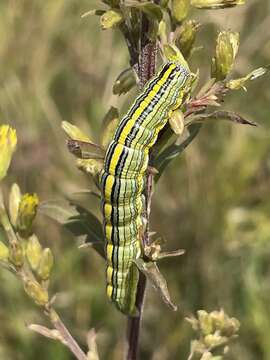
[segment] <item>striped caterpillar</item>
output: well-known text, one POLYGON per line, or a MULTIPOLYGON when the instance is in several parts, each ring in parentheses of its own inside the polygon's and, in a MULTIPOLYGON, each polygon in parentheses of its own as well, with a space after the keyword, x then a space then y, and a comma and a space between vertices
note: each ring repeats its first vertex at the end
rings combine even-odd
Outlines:
POLYGON ((149 150, 156 142, 159 132, 166 124, 173 111, 181 105, 183 97, 187 90, 190 74, 189 69, 176 62, 167 62, 160 70, 145 86, 143 91, 137 98, 127 113, 120 122, 106 152, 103 169, 100 175, 100 185, 102 196, 102 208, 104 220, 104 233, 106 240, 105 253, 107 260, 106 276, 107 280, 107 295, 120 311, 126 314, 135 315, 136 311, 135 300, 139 273, 134 261, 141 256, 141 237, 143 225, 142 219, 143 207, 143 194, 145 177, 149 159, 149 150))

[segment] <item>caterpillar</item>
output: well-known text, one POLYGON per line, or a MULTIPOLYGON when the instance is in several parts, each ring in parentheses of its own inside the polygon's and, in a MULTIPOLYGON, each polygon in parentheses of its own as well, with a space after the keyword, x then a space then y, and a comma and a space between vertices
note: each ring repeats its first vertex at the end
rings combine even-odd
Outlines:
POLYGON ((105 253, 107 261, 106 278, 107 286, 106 291, 109 298, 122 313, 130 315, 136 315, 135 301, 139 272, 134 261, 141 256, 141 237, 143 226, 142 218, 144 203, 143 193, 149 158, 149 150, 156 142, 159 132, 166 124, 173 111, 178 108, 181 104, 189 82, 190 74, 189 69, 175 61, 171 61, 164 64, 158 72, 145 86, 142 92, 136 99, 125 116, 121 120, 107 149, 104 161, 104 167, 100 175, 100 185, 101 191, 104 235, 106 240, 105 253))

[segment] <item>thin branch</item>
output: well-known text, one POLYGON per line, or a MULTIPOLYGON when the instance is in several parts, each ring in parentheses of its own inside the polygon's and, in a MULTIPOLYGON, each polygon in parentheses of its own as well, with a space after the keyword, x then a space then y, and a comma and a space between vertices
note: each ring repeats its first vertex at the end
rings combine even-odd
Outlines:
POLYGON ((46 314, 49 318, 51 322, 59 333, 63 339, 66 345, 78 360, 87 360, 87 356, 82 350, 76 341, 72 336, 54 309, 50 307, 49 306, 46 310, 46 314))

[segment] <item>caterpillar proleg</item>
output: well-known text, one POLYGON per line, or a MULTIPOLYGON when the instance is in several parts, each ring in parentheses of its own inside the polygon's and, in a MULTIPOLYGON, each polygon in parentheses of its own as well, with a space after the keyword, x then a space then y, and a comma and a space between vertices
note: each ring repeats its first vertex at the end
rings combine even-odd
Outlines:
POLYGON ((183 96, 186 92, 190 76, 189 69, 176 62, 167 62, 152 79, 148 82, 127 113, 120 122, 112 140, 109 145, 104 159, 104 168, 100 176, 100 184, 102 195, 102 208, 104 219, 104 233, 106 240, 105 252, 107 260, 106 276, 107 280, 107 295, 120 311, 126 314, 135 315, 136 311, 135 305, 137 284, 139 273, 134 261, 141 256, 141 248, 140 237, 142 225, 143 199, 142 193, 144 188, 145 176, 148 164, 150 148, 155 144, 159 132, 166 124, 172 112, 181 105, 183 96))

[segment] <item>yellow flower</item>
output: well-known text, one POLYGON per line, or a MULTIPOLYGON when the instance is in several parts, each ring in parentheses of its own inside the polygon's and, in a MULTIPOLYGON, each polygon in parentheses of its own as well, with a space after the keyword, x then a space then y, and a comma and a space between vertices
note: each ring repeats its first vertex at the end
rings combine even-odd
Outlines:
POLYGON ((1 125, 0 128, 0 180, 1 180, 5 177, 11 161, 12 157, 13 154, 16 148, 17 141, 16 130, 12 128, 8 125, 1 125))
POLYGON ((38 203, 39 201, 38 196, 35 194, 24 194, 20 202, 18 214, 17 225, 18 230, 21 236, 25 237, 26 236, 27 237, 31 232, 32 223, 36 215, 38 203))

